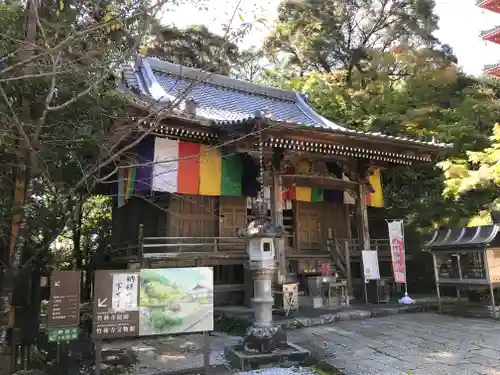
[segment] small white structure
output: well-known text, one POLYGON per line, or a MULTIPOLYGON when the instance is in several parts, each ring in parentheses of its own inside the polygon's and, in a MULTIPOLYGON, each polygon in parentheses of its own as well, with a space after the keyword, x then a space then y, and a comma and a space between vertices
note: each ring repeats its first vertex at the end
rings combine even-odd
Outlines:
POLYGON ((264 262, 273 261, 275 258, 275 252, 273 238, 252 238, 248 240, 248 246, 247 250, 250 262, 264 262))
POLYGON ((202 285, 198 284, 188 293, 188 297, 192 300, 204 298, 210 298, 212 295, 212 290, 202 285))

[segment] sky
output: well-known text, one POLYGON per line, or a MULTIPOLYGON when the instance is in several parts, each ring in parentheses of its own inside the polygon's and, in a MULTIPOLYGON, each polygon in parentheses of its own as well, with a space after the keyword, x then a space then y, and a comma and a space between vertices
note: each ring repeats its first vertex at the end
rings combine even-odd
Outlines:
MULTIPOLYGON (((475 5, 475 0, 436 0, 436 11, 440 18, 439 30, 435 35, 443 42, 451 45, 464 71, 471 74, 481 74, 484 65, 500 62, 500 45, 485 42, 479 38, 479 33, 500 24, 500 14, 484 11, 475 5)), ((205 24, 213 32, 222 33, 222 27, 232 19, 231 28, 239 28, 242 22, 256 23, 254 21, 260 19, 266 20, 266 24, 258 23, 244 39, 237 42, 245 48, 260 44, 271 28, 276 17, 279 0, 205 0, 206 9, 200 9, 200 6, 182 5, 174 11, 166 13, 163 19, 165 23, 183 27, 194 24, 205 24), (240 10, 235 12, 239 5, 240 10)))
POLYGON ((169 279, 169 281, 174 282, 178 287, 183 288, 187 292, 191 291, 195 286, 200 285, 204 286, 210 289, 213 289, 213 272, 211 268, 205 267, 200 267, 196 268, 175 268, 151 270, 147 272, 154 272, 169 279))

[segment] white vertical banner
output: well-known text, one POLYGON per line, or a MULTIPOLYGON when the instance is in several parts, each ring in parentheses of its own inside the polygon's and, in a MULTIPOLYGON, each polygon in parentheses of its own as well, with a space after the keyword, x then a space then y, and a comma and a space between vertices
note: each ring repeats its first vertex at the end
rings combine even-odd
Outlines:
POLYGON ((138 307, 139 273, 116 273, 112 275, 113 290, 112 288, 112 305, 113 311, 118 312, 137 311, 138 307))
POLYGON ((178 155, 179 141, 165 138, 155 137, 154 161, 153 170, 153 176, 152 187, 153 191, 168 192, 173 193, 177 192, 178 184, 178 155))
POLYGON ((406 284, 406 275, 405 252, 404 237, 403 224, 403 220, 396 220, 392 221, 388 221, 389 237, 391 252, 391 256, 393 268, 395 282, 401 284, 406 284))
POLYGON ((362 257, 364 272, 365 280, 380 280, 380 275, 378 257, 377 251, 371 250, 362 250, 362 257))

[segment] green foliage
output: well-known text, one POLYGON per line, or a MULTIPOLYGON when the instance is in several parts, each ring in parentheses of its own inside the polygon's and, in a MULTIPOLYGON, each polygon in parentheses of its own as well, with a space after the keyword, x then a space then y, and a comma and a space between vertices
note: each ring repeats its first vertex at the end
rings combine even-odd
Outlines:
POLYGON ((493 209, 500 209, 500 124, 496 124, 493 128, 493 134, 490 138, 491 144, 480 151, 466 151, 466 158, 458 159, 450 159, 443 162, 438 166, 443 170, 446 179, 445 184, 444 195, 458 199, 465 196, 468 196, 470 192, 482 192, 487 196, 491 197, 490 203, 488 208, 493 209))
MULTIPOLYGON (((111 243, 111 221, 112 201, 111 197, 99 195, 95 195, 88 198, 84 203, 82 209, 81 222, 78 229, 80 238, 80 249, 75 249, 74 236, 74 227, 67 226, 50 247, 51 252, 48 255, 43 253, 39 254, 47 263, 56 264, 61 268, 72 268, 76 266, 75 252, 80 251, 87 265, 91 257, 97 253, 103 254, 109 250, 111 243)), ((58 223, 52 222, 47 223, 49 228, 55 227, 58 223)), ((46 239, 46 235, 41 235, 38 240, 46 239)), ((38 247, 43 245, 35 241, 34 245, 38 247)))
POLYGON ((431 45, 436 41, 432 34, 437 28, 438 17, 433 13, 435 1, 421 0, 400 1, 368 0, 356 1, 334 0, 327 1, 309 0, 302 1, 286 0, 281 3, 278 13, 278 23, 266 42, 266 49, 276 58, 278 53, 287 53, 290 57, 290 62, 307 71, 331 72, 337 69, 346 68, 348 81, 355 67, 362 71, 362 64, 369 58, 368 54, 374 50, 385 51, 395 44, 407 43, 411 46, 424 44, 431 45))
POLYGON ((152 41, 147 49, 146 54, 166 61, 215 73, 234 76, 238 78, 254 81, 262 69, 261 65, 263 55, 262 51, 254 49, 240 50, 236 43, 224 36, 213 33, 204 25, 193 25, 183 29, 156 25, 152 31, 152 41))
POLYGON ((172 326, 181 325, 183 322, 183 318, 178 316, 172 315, 168 310, 161 308, 155 308, 150 311, 149 320, 151 327, 155 330, 160 332, 164 331, 168 331, 172 326))
POLYGON ((173 283, 172 283, 166 278, 153 271, 143 270, 141 274, 141 280, 140 303, 141 306, 168 306, 182 298, 183 292, 173 283))
MULTIPOLYGON (((310 103, 324 116, 344 126, 374 132, 428 139, 432 137, 456 145, 448 156, 461 157, 469 150, 481 150, 488 145, 488 134, 492 123, 500 119, 500 103, 497 99, 500 92, 497 83, 488 79, 470 77, 461 73, 450 59, 450 51, 423 48, 416 50, 403 45, 394 47, 388 52, 370 51, 370 60, 363 65, 363 72, 353 72, 350 83, 346 84, 346 69, 324 72, 312 71, 306 74, 297 74, 293 68, 267 71, 263 80, 267 83, 309 93, 310 103)), ((384 193, 389 216, 405 218, 407 223, 416 228, 423 229, 439 223, 456 224, 483 209, 491 197, 485 194, 469 194, 466 199, 452 201, 443 198, 444 178, 441 170, 430 167, 388 169, 383 173, 384 193)))
MULTIPOLYGON (((25 213, 28 218, 28 247, 23 258, 30 259, 32 255, 49 248, 50 243, 63 231, 72 231, 69 227, 76 201, 93 193, 100 173, 96 163, 110 156, 109 151, 113 146, 111 136, 114 122, 125 115, 125 107, 130 98, 118 91, 114 73, 116 68, 130 59, 147 30, 152 10, 149 0, 117 1, 42 0, 38 15, 41 22, 31 21, 34 41, 26 44, 26 2, 7 2, 0 4, 0 19, 3 29, 0 39, 0 111, 4 114, 0 118, 0 157, 9 166, 0 171, 4 199, 0 203, 0 216, 3 228, 9 228, 13 210, 12 201, 14 169, 30 188, 28 208, 25 213)), ((86 232, 82 237, 104 239, 103 234, 108 228, 98 233, 86 232)), ((2 242, 9 243, 10 230, 0 232, 2 242)), ((97 248, 93 239, 87 241, 90 248, 97 248)), ((96 219, 96 215, 90 213, 89 221, 96 219)))
POLYGON ((184 29, 179 29, 175 27, 158 27, 152 32, 155 36, 152 46, 148 49, 147 54, 168 61, 182 65, 216 73, 228 75, 231 71, 231 69, 240 58, 240 54, 237 45, 227 41, 226 37, 210 32, 206 26, 202 25, 195 25, 184 29))

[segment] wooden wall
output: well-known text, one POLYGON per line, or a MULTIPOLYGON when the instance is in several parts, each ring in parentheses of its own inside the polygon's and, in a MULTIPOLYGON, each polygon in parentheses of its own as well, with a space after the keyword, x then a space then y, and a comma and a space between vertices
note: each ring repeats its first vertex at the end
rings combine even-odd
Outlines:
POLYGON ((167 194, 163 196, 158 196, 146 199, 135 197, 129 200, 125 206, 118 208, 116 198, 113 200, 112 217, 112 243, 115 248, 127 243, 133 243, 137 242, 138 236, 139 225, 143 223, 144 229, 144 236, 163 236, 167 235, 166 227, 167 219, 166 212, 168 212, 169 198, 167 194))
POLYGON ((171 197, 171 201, 167 215, 167 232, 169 237, 214 237, 218 236, 218 197, 206 196, 176 195, 171 197))
POLYGON ((296 202, 294 209, 294 214, 296 226, 296 246, 295 250, 298 252, 305 251, 318 251, 322 252, 326 251, 326 242, 328 238, 328 230, 331 229, 334 238, 350 238, 349 206, 344 204, 329 203, 323 202, 314 203, 310 202, 296 202))

